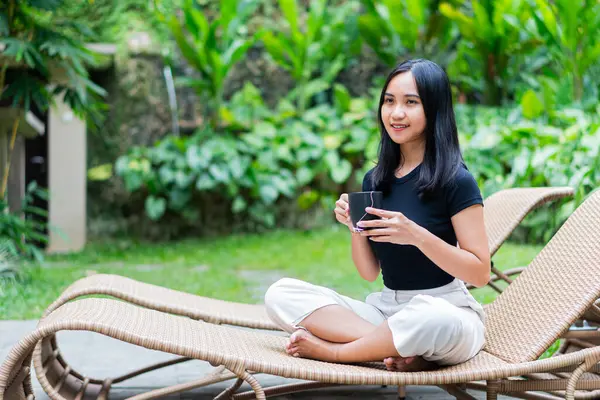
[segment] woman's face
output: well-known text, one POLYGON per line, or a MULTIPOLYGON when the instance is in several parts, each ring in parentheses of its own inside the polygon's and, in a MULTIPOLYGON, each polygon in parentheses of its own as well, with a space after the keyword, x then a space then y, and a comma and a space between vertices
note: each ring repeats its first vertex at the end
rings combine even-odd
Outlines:
POLYGON ((423 106, 419 96, 415 81, 411 72, 407 71, 396 75, 389 83, 386 89, 383 103, 381 107, 381 116, 385 129, 392 140, 399 145, 421 142, 425 140, 424 130, 426 125, 426 120, 423 106))

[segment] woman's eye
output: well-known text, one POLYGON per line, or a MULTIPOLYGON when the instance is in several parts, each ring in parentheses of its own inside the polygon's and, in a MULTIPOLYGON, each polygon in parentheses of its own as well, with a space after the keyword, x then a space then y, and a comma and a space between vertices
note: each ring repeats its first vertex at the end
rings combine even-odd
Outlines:
POLYGON ((418 102, 414 100, 408 100, 407 103, 410 104, 418 104, 418 102))
POLYGON ((394 101, 390 98, 386 98, 385 101, 385 103, 391 103, 394 101))

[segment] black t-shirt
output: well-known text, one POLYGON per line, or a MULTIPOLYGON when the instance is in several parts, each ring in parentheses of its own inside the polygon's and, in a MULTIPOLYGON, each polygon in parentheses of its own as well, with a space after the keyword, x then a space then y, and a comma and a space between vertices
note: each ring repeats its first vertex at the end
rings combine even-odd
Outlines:
MULTIPOLYGON (((401 212, 408 218, 453 246, 457 246, 457 238, 451 222, 451 217, 466 208, 475 204, 483 204, 483 200, 475 179, 464 166, 459 169, 452 184, 450 184, 423 200, 419 198, 416 185, 421 164, 401 178, 395 178, 388 192, 383 194, 382 209, 401 212)), ((454 278, 435 264, 416 247, 411 245, 401 245, 383 242, 374 242, 369 240, 371 247, 380 263, 385 286, 393 290, 413 290, 434 288, 450 283, 454 278)), ((371 187, 371 169, 364 177, 362 187, 363 191, 376 190, 371 187)))

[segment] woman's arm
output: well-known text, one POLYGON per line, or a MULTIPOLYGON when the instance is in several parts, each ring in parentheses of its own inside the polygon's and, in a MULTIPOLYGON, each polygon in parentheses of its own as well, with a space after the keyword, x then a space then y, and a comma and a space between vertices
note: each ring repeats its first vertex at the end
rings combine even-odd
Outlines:
POLYGON ((487 236, 484 223, 483 209, 482 205, 473 205, 455 214, 451 219, 460 248, 449 244, 409 219, 399 212, 367 208, 367 212, 381 217, 383 219, 359 222, 360 227, 376 227, 381 229, 365 230, 361 234, 374 241, 408 245, 413 245, 420 249, 429 259, 446 272, 455 277, 478 287, 484 286, 490 280, 490 257, 487 236))
POLYGON ((352 247, 352 259, 361 277, 367 281, 372 282, 376 280, 380 272, 380 264, 373 252, 367 238, 353 232, 351 245, 352 247))
POLYGON ((479 205, 473 205, 454 215, 451 220, 460 247, 452 246, 414 222, 412 228, 415 239, 413 244, 417 247, 430 259, 437 265, 451 275, 477 287, 481 287, 487 284, 490 278, 491 263, 487 235, 484 223, 483 207, 479 205))

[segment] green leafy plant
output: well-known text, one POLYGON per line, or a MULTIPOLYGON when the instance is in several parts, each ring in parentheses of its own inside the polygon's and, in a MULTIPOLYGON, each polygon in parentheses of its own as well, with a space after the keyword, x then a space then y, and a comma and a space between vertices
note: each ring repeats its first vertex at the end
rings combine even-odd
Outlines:
MULTIPOLYGON (((449 68, 451 76, 471 76, 474 71, 479 71, 479 76, 483 81, 483 86, 474 81, 475 89, 483 93, 485 104, 490 105, 500 105, 508 96, 508 90, 511 75, 518 76, 522 65, 516 66, 510 64, 523 54, 530 54, 540 43, 539 39, 530 35, 523 27, 531 19, 531 11, 526 2, 522 0, 473 0, 468 2, 464 0, 459 7, 446 2, 439 5, 440 12, 455 23, 460 32, 462 44, 459 48, 459 54, 449 68)), ((466 79, 465 83, 474 82, 466 79)))
POLYGON ((17 273, 16 265, 17 261, 17 258, 12 250, 12 243, 8 239, 4 238, 5 239, 0 238, 0 279, 8 277, 14 277, 17 273))
POLYGON ((544 40, 554 61, 553 65, 555 72, 554 79, 567 74, 572 80, 572 100, 582 101, 584 90, 584 83, 586 75, 600 57, 600 40, 597 34, 600 29, 600 16, 597 3, 583 0, 559 0, 551 2, 543 0, 534 0, 532 4, 536 33, 544 40))
POLYGON ((275 62, 290 73, 296 84, 294 89, 290 93, 287 99, 293 102, 300 113, 307 109, 311 98, 317 94, 328 90, 341 70, 347 65, 350 55, 359 51, 359 45, 357 31, 352 22, 353 9, 350 5, 337 8, 335 14, 328 6, 328 0, 312 0, 306 17, 304 10, 298 5, 296 0, 279 0, 279 6, 287 24, 287 29, 278 32, 267 30, 261 31, 261 39, 267 51, 275 62), (344 52, 344 45, 350 53, 344 52))
POLYGON ((198 130, 194 135, 186 138, 168 137, 152 147, 136 147, 116 162, 115 171, 123 180, 128 191, 143 195, 147 218, 158 221, 168 214, 175 214, 193 222, 199 217, 198 198, 205 195, 228 202, 232 213, 243 215, 266 226, 275 226, 278 203, 281 199, 296 200, 299 208, 305 210, 320 201, 329 208, 332 196, 346 185, 350 185, 353 172, 364 165, 367 151, 372 161, 377 146, 372 99, 352 98, 344 87, 335 84, 335 107, 321 105, 300 113, 284 101, 275 111, 268 108, 255 87, 247 85, 234 96, 226 108, 231 111, 229 123, 245 131, 241 133, 216 135, 208 128, 198 130))
POLYGON ((20 210, 10 213, 6 200, 0 200, 0 243, 2 246, 2 251, 14 258, 20 257, 37 261, 42 262, 44 258, 43 252, 38 246, 38 244, 45 244, 49 241, 46 232, 47 225, 44 221, 48 216, 47 211, 33 205, 35 197, 41 198, 47 201, 47 191, 38 187, 36 183, 32 182, 27 188, 20 210))
MULTIPOLYGON (((377 98, 352 98, 346 88, 338 83, 333 85, 333 104, 320 104, 301 113, 283 99, 276 111, 266 115, 262 112, 263 120, 252 123, 252 128, 240 138, 246 142, 253 153, 263 155, 260 159, 263 166, 268 165, 274 173, 280 164, 293 171, 298 186, 298 203, 301 209, 307 209, 321 200, 325 207, 330 207, 329 199, 360 180, 353 182, 349 179, 358 170, 359 175, 376 157, 379 134, 374 123, 377 98)), ((248 100, 250 96, 241 93, 233 98, 231 104, 238 115, 245 115, 241 112, 243 100, 248 100)), ((257 93, 250 108, 254 111, 264 109, 257 93)))
MULTIPOLYGON (((272 154, 261 154, 262 164, 256 163, 257 154, 254 159, 249 155, 246 143, 228 134, 215 135, 209 130, 201 130, 194 135, 186 138, 168 137, 149 148, 140 147, 132 149, 128 155, 119 158, 115 166, 115 172, 123 178, 128 191, 133 192, 141 191, 145 196, 145 213, 151 220, 159 220, 167 213, 174 213, 193 223, 199 216, 195 200, 201 192, 212 192, 231 202, 231 210, 236 213, 247 209, 247 199, 257 199, 267 205, 273 204, 281 192, 291 195, 293 183, 289 172, 280 166, 272 154), (269 160, 276 165, 268 164, 269 160)), ((271 218, 265 217, 262 222, 269 225, 271 218)))
POLYGON ((566 186, 574 187, 576 194, 573 200, 555 204, 544 212, 536 212, 537 217, 528 219, 522 224, 521 231, 526 230, 525 239, 535 242, 548 240, 555 230, 583 199, 588 194, 600 184, 600 120, 593 114, 588 114, 579 109, 571 108, 555 110, 547 117, 530 120, 524 119, 517 107, 503 120, 496 117, 495 123, 488 123, 487 128, 478 127, 476 133, 463 141, 467 163, 474 173, 484 194, 489 194, 501 189, 513 187, 566 186))
POLYGON ((209 116, 212 128, 218 130, 220 126, 220 116, 224 99, 224 86, 230 71, 245 55, 255 42, 256 36, 248 33, 245 24, 258 5, 257 0, 220 0, 220 14, 210 22, 193 0, 187 0, 182 9, 183 17, 181 22, 176 16, 164 17, 183 56, 199 75, 199 78, 180 78, 176 80, 180 83, 193 87, 206 104, 205 113, 209 116))
POLYGON ((370 46, 383 62, 392 67, 399 61, 399 57, 410 55, 415 55, 433 60, 439 64, 445 66, 455 50, 456 33, 450 21, 438 11, 439 0, 419 0, 415 1, 405 0, 362 0, 366 12, 359 17, 360 32, 366 43, 370 46))

